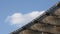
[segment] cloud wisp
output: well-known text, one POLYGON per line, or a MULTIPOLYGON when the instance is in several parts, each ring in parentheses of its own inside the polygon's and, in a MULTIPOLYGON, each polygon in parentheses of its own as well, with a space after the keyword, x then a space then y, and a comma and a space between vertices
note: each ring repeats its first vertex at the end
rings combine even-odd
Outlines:
POLYGON ((40 15, 46 11, 34 11, 26 14, 19 13, 15 13, 10 16, 7 16, 6 21, 7 22, 8 22, 13 25, 18 25, 22 26, 28 23, 40 15))

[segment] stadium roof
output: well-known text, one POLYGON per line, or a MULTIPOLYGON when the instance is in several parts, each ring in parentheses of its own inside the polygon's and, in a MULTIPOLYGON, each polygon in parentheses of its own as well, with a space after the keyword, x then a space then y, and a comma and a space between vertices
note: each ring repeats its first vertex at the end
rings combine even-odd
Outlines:
MULTIPOLYGON (((34 24, 38 22, 43 19, 44 19, 45 15, 52 15, 53 12, 59 8, 60 8, 60 1, 58 2, 46 11, 41 15, 37 17, 37 18, 32 20, 31 22, 20 28, 10 33, 11 34, 17 34, 22 31, 28 28, 34 24)), ((51 23, 50 25, 52 25, 51 23)))

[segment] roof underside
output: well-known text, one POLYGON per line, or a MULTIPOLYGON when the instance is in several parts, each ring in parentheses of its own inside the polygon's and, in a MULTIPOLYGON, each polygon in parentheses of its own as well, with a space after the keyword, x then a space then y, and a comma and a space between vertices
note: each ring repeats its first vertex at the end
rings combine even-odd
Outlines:
MULTIPOLYGON (((13 34, 17 34, 22 31, 27 29, 31 26, 38 22, 42 22, 40 21, 43 20, 46 16, 47 15, 48 16, 53 14, 54 16, 53 12, 54 12, 60 8, 60 2, 57 3, 53 6, 50 8, 40 16, 39 15, 36 19, 32 20, 32 21, 21 28, 20 28, 13 32, 10 33, 13 34)), ((54 26, 55 24, 54 25, 50 24, 47 25, 51 25, 54 26)), ((45 24, 44 22, 43 24, 45 24)), ((60 26, 59 24, 58 26, 60 26)))

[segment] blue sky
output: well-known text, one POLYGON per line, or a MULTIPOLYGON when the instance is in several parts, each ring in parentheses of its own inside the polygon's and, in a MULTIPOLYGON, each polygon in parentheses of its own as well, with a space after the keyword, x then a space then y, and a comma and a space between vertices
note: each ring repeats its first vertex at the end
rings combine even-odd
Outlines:
MULTIPOLYGON (((24 20, 26 19, 26 23, 28 19, 29 21, 36 16, 35 15, 37 14, 37 15, 41 13, 41 11, 44 11, 51 7, 51 6, 53 6, 55 3, 58 2, 58 0, 0 0, 0 34, 8 34, 13 31, 19 28, 22 26, 21 23, 25 22, 24 20), (30 17, 29 15, 31 15, 30 17), (18 17, 16 17, 17 15, 18 17), (17 20, 19 20, 17 21, 17 20), (31 16, 32 16, 32 17, 31 16), (31 19, 30 18, 31 18, 31 19)), ((24 24, 25 24, 25 23, 24 24)))

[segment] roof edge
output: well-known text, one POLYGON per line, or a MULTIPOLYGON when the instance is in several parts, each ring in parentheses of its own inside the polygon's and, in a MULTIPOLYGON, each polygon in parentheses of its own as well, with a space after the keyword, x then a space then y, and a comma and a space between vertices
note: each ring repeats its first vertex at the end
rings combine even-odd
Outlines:
POLYGON ((42 16, 46 14, 47 13, 53 12, 50 10, 52 10, 57 7, 60 7, 60 1, 57 2, 57 3, 50 8, 45 12, 43 13, 45 14, 41 14, 43 15, 37 17, 37 18, 32 20, 32 21, 21 28, 19 28, 19 29, 12 32, 9 34, 16 34, 20 31, 21 31, 28 25, 34 22, 35 21, 36 21, 42 16))

